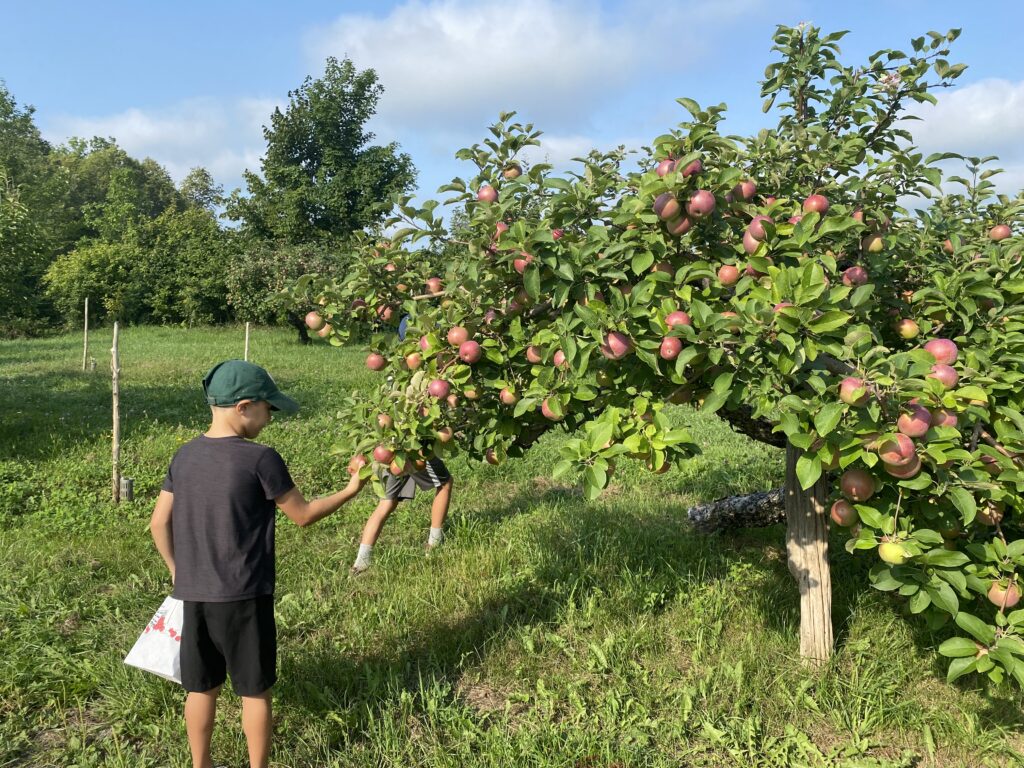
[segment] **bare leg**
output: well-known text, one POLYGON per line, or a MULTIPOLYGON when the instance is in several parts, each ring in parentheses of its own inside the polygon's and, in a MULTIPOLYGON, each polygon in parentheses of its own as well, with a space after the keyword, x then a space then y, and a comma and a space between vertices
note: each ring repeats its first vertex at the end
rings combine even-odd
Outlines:
POLYGON ((431 512, 431 528, 442 528, 446 519, 448 513, 453 485, 453 479, 450 478, 444 485, 439 488, 432 503, 431 512))
POLYGON ((272 738, 272 705, 271 694, 269 690, 257 696, 242 696, 242 725, 247 741, 251 768, 268 768, 270 750, 272 738))
POLYGON ((213 765, 210 750, 212 734, 215 722, 216 704, 221 688, 219 686, 208 691, 202 692, 189 692, 185 704, 184 714, 186 725, 186 730, 192 756, 194 768, 212 768, 213 765))
POLYGON ((371 546, 375 544, 379 536, 385 521, 398 505, 397 500, 382 499, 366 522, 362 535, 361 544, 371 546))

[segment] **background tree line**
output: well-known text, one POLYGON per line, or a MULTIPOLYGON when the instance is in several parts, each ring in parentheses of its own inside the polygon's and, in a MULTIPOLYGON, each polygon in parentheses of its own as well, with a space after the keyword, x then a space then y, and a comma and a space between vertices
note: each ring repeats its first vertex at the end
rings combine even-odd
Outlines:
POLYGON ((89 296, 91 317, 128 323, 203 324, 232 321, 279 322, 290 319, 273 295, 304 272, 336 273, 345 268, 345 241, 355 231, 378 227, 396 195, 409 191, 415 180, 413 161, 394 144, 376 145, 364 125, 373 114, 383 90, 373 70, 358 71, 350 60, 328 59, 322 78, 307 77, 289 96, 285 110, 275 109, 263 131, 268 146, 258 174, 250 170, 244 176, 247 189, 226 195, 207 170, 196 166, 178 185, 155 160, 133 158, 111 138, 72 139, 58 147, 41 137, 31 106, 20 105, 0 79, 0 334, 30 334, 81 323, 83 300, 89 296))

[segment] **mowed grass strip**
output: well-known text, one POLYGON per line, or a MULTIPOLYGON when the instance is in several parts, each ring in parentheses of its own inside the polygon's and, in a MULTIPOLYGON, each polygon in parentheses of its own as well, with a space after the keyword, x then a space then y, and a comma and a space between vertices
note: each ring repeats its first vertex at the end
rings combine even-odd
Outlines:
MULTIPOLYGON (((947 687, 937 637, 904 616, 901 605, 867 587, 868 557, 849 557, 837 532, 832 547, 837 654, 826 670, 810 672, 797 659, 798 595, 785 566, 782 528, 701 537, 687 529, 684 510, 692 503, 775 485, 781 480, 781 453, 741 437, 715 418, 678 407, 672 417, 690 427, 704 454, 663 476, 651 475, 638 462, 620 462, 613 487, 594 503, 586 503, 575 487, 548 479, 563 433, 549 433, 525 458, 497 467, 454 459, 456 491, 446 545, 436 557, 424 558, 429 496, 400 506, 380 538, 373 571, 355 580, 346 576, 364 520, 375 502, 371 492, 307 531, 280 520, 277 606, 280 648, 275 766, 881 766, 1017 766, 1024 748, 1021 693, 969 680, 947 687)), ((124 472, 135 479, 136 502, 110 503, 110 330, 91 335, 97 372, 82 374, 80 336, 0 343, 0 707, 0 766, 187 766, 179 688, 124 666, 120 660, 171 585, 146 531, 149 512, 173 450, 207 426, 199 381, 213 362, 242 354, 243 329, 127 328, 121 335, 124 472)), ((328 456, 337 401, 350 391, 378 385, 359 348, 300 347, 290 331, 255 329, 250 352, 304 408, 296 419, 277 419, 260 438, 279 449, 306 493, 326 493, 345 481, 344 467, 328 456)), ((223 695, 215 744, 217 763, 245 764, 236 697, 223 695)))

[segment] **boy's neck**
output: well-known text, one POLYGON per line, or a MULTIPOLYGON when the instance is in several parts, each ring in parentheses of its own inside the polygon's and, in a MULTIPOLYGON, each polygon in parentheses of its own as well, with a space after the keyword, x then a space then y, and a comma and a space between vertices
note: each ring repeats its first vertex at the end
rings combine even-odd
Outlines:
POLYGON ((237 437, 244 438, 244 430, 241 423, 236 418, 232 418, 234 414, 231 410, 220 413, 214 412, 209 429, 203 435, 209 438, 237 437))

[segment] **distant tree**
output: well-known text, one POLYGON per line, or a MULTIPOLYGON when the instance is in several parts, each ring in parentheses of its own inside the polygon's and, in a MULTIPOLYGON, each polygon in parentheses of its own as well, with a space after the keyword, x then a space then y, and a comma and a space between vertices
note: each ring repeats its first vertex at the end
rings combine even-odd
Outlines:
POLYGON ((268 146, 262 165, 262 177, 248 170, 245 175, 249 196, 234 194, 228 207, 228 217, 242 222, 245 233, 255 238, 295 244, 348 237, 352 232, 379 224, 390 209, 392 197, 411 189, 416 175, 411 159, 394 142, 385 146, 371 145, 375 135, 365 130, 365 123, 374 113, 383 90, 373 69, 358 71, 349 59, 328 58, 324 75, 316 80, 308 77, 297 90, 289 92, 289 103, 284 112, 276 108, 264 133, 268 146))
POLYGON ((211 174, 205 169, 201 167, 196 167, 191 169, 179 186, 179 193, 187 205, 188 205, 213 211, 225 204, 224 189, 222 185, 216 184, 211 174))

